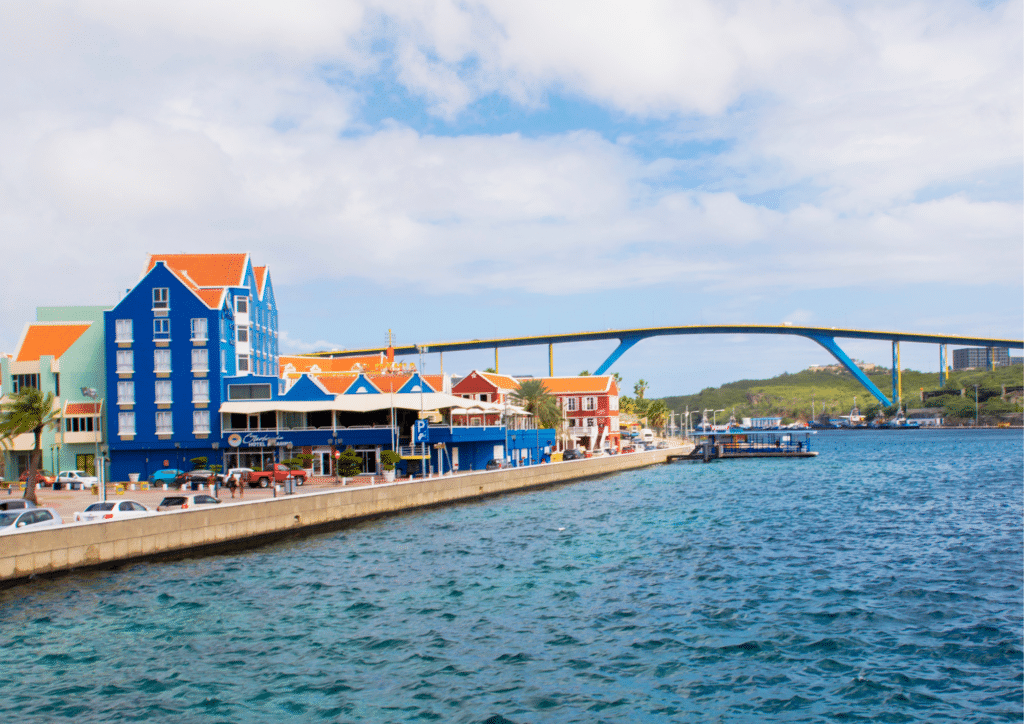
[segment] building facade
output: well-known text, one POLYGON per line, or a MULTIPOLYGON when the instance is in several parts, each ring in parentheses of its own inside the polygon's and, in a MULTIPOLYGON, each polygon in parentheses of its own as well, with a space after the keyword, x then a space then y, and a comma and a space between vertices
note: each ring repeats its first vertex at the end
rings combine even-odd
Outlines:
MULTIPOLYGON (((39 307, 36 314, 37 322, 27 325, 14 355, 0 357, 0 385, 5 401, 24 387, 32 387, 55 395, 55 411, 58 416, 57 424, 43 429, 41 468, 56 473, 65 470, 82 470, 94 475, 96 450, 106 444, 101 413, 105 392, 103 343, 104 337, 104 307, 39 307), (85 397, 83 388, 88 389, 96 398, 85 397)), ((6 480, 15 480, 29 468, 29 457, 35 445, 34 436, 28 434, 15 437, 9 450, 4 451, 2 473, 6 480)))
POLYGON ((144 479, 160 468, 190 469, 192 458, 205 457, 212 463, 220 458, 221 430, 220 406, 229 394, 241 399, 266 386, 277 387, 278 317, 269 270, 253 266, 248 254, 151 255, 141 279, 105 317, 106 386, 110 399, 107 416, 113 480, 126 480, 132 474, 144 479))
POLYGON ((1008 366, 1011 364, 1008 348, 993 348, 978 347, 974 348, 953 349, 953 370, 986 369, 1008 366))

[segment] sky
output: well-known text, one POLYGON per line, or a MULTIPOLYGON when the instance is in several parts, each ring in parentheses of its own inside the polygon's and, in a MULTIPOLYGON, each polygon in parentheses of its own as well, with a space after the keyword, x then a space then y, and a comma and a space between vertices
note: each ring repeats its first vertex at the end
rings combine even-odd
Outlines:
MULTIPOLYGON (((0 310, 0 352, 13 352, 36 306, 114 304, 140 277, 148 253, 249 251, 255 264, 269 265, 279 305, 281 353, 382 346, 390 329, 399 344, 695 323, 797 324, 1020 338, 1024 327, 1022 3, 951 1, 632 0, 628 1, 450 0, 173 0, 0 0, 0 310)), ((629 391, 638 378, 649 381, 648 396, 684 394, 737 379, 767 377, 833 361, 809 339, 760 336, 663 337, 641 342, 615 364, 629 391)), ((556 345, 555 374, 595 370, 616 344, 556 345)), ((499 370, 511 374, 546 375, 547 348, 502 350, 499 370)), ((494 364, 492 352, 446 354, 443 371, 462 374, 494 364)), ((885 342, 839 342, 855 358, 888 366, 892 352, 885 342)), ((936 346, 903 345, 904 367, 938 370, 936 346)), ((425 371, 439 371, 437 355, 426 355, 425 371)))

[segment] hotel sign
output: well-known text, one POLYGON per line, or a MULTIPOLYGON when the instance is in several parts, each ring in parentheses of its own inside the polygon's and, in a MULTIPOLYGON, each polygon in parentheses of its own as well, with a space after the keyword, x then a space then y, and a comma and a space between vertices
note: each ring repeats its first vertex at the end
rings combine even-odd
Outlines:
POLYGON ((250 447, 270 447, 285 444, 285 439, 275 435, 260 435, 248 432, 245 436, 235 433, 228 436, 227 441, 228 445, 235 448, 239 447, 243 445, 250 447))

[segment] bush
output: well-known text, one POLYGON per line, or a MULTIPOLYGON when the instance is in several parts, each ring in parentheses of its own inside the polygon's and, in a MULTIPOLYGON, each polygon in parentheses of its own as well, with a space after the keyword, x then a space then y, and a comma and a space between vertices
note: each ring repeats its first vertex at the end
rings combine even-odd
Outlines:
POLYGON ((196 470, 206 469, 208 464, 208 457, 197 457, 191 459, 192 468, 196 470))
POLYGON ((383 469, 389 471, 394 470, 396 465, 401 461, 401 457, 395 452, 391 450, 384 450, 381 454, 381 462, 383 469))
POLYGON ((343 477, 354 477, 362 472, 362 459, 360 455, 354 451, 353 446, 348 446, 336 460, 337 464, 336 475, 343 477))

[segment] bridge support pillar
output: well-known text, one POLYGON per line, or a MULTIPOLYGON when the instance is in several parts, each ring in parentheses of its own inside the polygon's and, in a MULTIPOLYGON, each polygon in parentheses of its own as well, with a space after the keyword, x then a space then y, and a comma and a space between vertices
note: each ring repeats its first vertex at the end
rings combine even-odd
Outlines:
POLYGON ((594 372, 595 375, 604 375, 610 367, 629 349, 644 337, 636 337, 626 337, 620 338, 620 344, 612 353, 594 372))
POLYGON ((945 386, 947 375, 947 345, 939 345, 939 387, 942 388, 945 386))
POLYGON ((500 373, 499 364, 499 351, 498 347, 494 347, 494 369, 495 373, 500 373))
POLYGON ((892 404, 871 380, 845 353, 836 343, 832 336, 819 333, 812 333, 806 335, 830 352, 872 395, 885 406, 892 404))
POLYGON ((549 376, 550 377, 554 377, 553 356, 553 344, 549 342, 548 347, 549 376))
POLYGON ((900 345, 898 340, 892 341, 892 393, 893 403, 899 405, 902 397, 902 386, 900 356, 900 345))

